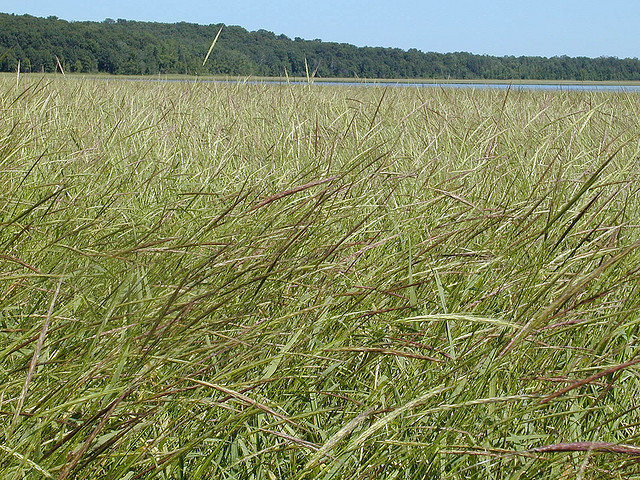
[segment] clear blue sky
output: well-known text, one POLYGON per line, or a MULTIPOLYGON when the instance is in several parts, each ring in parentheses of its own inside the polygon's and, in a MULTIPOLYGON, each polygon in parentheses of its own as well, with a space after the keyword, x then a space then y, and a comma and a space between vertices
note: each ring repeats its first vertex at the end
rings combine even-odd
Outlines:
POLYGON ((184 21, 203 24, 222 23, 241 26, 250 30, 264 29, 292 37, 350 43, 360 46, 380 46, 441 52, 463 51, 492 55, 589 56, 640 57, 640 0, 540 0, 536 1, 500 0, 475 1, 469 0, 384 0, 316 0, 312 2, 289 0, 43 0, 0 0, 0 12, 44 16, 54 15, 66 20, 102 20, 106 18, 166 22, 184 21))

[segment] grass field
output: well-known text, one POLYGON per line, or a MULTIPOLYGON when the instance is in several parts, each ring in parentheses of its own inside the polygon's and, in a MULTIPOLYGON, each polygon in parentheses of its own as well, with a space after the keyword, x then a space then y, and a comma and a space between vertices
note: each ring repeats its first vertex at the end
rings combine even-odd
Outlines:
POLYGON ((0 77, 0 467, 1 478, 118 479, 640 479, 640 341, 640 97, 634 94, 263 85, 129 82, 13 75, 0 77))

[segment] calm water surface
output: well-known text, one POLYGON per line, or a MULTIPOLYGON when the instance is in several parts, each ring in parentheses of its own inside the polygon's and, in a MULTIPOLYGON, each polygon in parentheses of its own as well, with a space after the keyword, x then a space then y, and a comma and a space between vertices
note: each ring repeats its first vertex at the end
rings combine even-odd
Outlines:
MULTIPOLYGON (((532 90, 575 91, 632 92, 640 92, 640 85, 596 84, 520 84, 498 83, 447 83, 387 82, 363 81, 324 81, 316 79, 312 84, 317 85, 367 87, 421 88, 465 89, 532 90)), ((240 84, 273 84, 308 85, 305 81, 268 80, 252 79, 242 80, 196 79, 162 78, 157 77, 139 78, 120 78, 116 80, 137 81, 168 82, 188 82, 211 83, 240 84)))

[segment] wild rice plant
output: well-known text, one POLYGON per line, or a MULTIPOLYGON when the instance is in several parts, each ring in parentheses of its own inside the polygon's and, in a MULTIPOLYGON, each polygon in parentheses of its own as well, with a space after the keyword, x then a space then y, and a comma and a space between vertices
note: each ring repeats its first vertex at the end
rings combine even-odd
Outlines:
POLYGON ((639 98, 635 94, 389 88, 113 81, 27 76, 0 78, 0 243, 0 470, 5 478, 318 479, 342 478, 455 479, 639 478, 638 453, 639 344, 639 98))

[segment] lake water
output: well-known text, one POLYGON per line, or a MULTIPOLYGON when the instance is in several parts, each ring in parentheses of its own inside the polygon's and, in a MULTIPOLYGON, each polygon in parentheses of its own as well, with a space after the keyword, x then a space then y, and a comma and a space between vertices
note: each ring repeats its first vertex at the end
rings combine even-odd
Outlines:
MULTIPOLYGON (((449 82, 443 83, 404 82, 370 81, 326 81, 315 79, 313 85, 364 87, 424 88, 462 89, 535 90, 574 91, 632 92, 640 92, 640 85, 605 84, 557 83, 537 84, 516 83, 512 84, 506 83, 453 83, 449 82)), ((230 84, 251 84, 308 85, 307 81, 266 80, 257 79, 235 80, 211 79, 189 79, 153 77, 145 78, 137 77, 123 80, 134 81, 177 82, 221 83, 230 84)), ((115 77, 120 81, 123 77, 115 77)))
MULTIPOLYGON (((494 89, 505 90, 509 89, 516 90, 532 90, 577 91, 598 91, 629 92, 640 92, 640 85, 625 85, 603 84, 598 85, 590 84, 525 84, 491 83, 401 83, 366 83, 370 85, 402 87, 424 88, 424 87, 452 89, 494 89)), ((358 83, 354 82, 349 85, 361 85, 358 83)), ((338 82, 333 83, 338 84, 338 82)))

